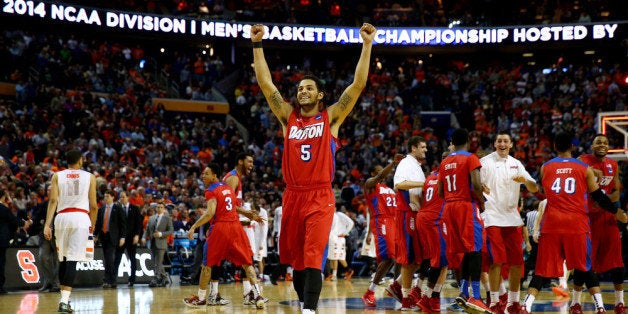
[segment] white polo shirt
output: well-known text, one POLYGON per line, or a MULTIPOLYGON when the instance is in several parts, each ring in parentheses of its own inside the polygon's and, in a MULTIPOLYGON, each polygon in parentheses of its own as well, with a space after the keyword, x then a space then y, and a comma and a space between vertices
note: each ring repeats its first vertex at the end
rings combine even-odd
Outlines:
POLYGON ((485 205, 484 220, 485 227, 494 226, 520 226, 524 224, 517 208, 519 200, 521 183, 512 180, 515 176, 520 175, 531 181, 535 181, 527 171, 520 161, 511 156, 505 158, 501 158, 496 151, 480 159, 482 166, 480 171, 482 183, 490 189, 490 194, 483 193, 486 199, 485 205))
MULTIPOLYGON (((425 176, 418 160, 411 155, 407 155, 397 166, 394 176, 394 186, 402 182, 407 181, 425 182, 425 176)), ((416 195, 421 195, 422 188, 413 188, 409 190, 409 194, 416 195)))

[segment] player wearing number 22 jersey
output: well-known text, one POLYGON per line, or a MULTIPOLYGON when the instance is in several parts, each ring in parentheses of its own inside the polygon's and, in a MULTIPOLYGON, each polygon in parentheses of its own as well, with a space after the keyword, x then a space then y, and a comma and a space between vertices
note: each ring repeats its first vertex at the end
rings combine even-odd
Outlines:
POLYGON ((397 208, 397 200, 395 191, 390 188, 384 183, 377 183, 372 192, 366 195, 367 203, 371 214, 370 227, 375 238, 376 254, 378 263, 389 258, 395 259, 395 224, 394 219, 397 208))
POLYGON ((282 172, 287 185, 284 193, 282 206, 283 210, 280 238, 281 264, 291 264, 295 270, 303 270, 307 268, 322 269, 324 253, 327 244, 335 210, 335 198, 331 185, 335 171, 335 153, 337 149, 337 140, 331 133, 328 111, 324 110, 311 117, 301 116, 298 110, 293 110, 287 120, 284 137, 284 150, 282 162, 282 172))
POLYGON ((207 201, 214 199, 216 200, 216 212, 214 216, 210 227, 205 245, 205 257, 204 265, 209 266, 220 265, 222 260, 227 259, 237 266, 246 265, 252 265, 252 260, 251 249, 248 238, 243 229, 239 221, 239 216, 235 209, 237 200, 237 196, 231 187, 223 182, 216 182, 207 188, 205 195, 207 201), (211 245, 211 249, 207 248, 211 245))

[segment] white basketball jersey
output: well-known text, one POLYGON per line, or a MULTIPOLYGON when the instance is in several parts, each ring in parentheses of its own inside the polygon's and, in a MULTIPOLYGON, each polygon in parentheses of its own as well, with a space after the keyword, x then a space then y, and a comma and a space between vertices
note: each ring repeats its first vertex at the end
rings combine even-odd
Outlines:
POLYGON ((76 208, 85 210, 89 212, 89 190, 91 173, 78 169, 67 169, 57 173, 57 176, 59 192, 57 212, 67 208, 76 208))

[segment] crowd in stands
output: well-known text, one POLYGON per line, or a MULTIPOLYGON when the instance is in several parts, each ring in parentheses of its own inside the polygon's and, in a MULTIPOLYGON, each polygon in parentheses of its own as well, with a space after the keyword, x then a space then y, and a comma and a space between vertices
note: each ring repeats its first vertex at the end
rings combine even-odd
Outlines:
MULTIPOLYGON (((31 217, 46 199, 46 191, 51 174, 65 166, 58 162, 60 154, 72 147, 82 149, 86 158, 86 167, 98 176, 99 200, 107 189, 130 192, 131 203, 141 206, 146 214, 154 194, 160 193, 171 206, 171 214, 185 229, 196 208, 205 204, 200 173, 204 164, 212 161, 232 170, 238 153, 249 149, 255 156, 255 171, 244 181, 245 199, 267 209, 270 217, 280 204, 283 187, 281 172, 282 131, 260 92, 251 68, 246 61, 239 65, 224 64, 219 58, 181 50, 166 56, 148 56, 142 46, 97 39, 76 38, 71 35, 4 31, 0 47, 0 54, 5 61, 0 69, 0 80, 17 83, 16 97, 0 99, 0 152, 5 164, 0 175, 0 186, 13 193, 16 209, 31 217), (241 71, 241 81, 225 96, 230 100, 231 114, 249 131, 247 137, 234 121, 226 122, 223 117, 168 112, 151 102, 151 98, 164 96, 165 92, 150 71, 139 66, 139 61, 151 57, 175 80, 188 88, 187 99, 208 99, 198 95, 234 71, 241 71)), ((372 164, 385 165, 395 153, 404 153, 406 138, 420 134, 428 140, 429 152, 425 165, 425 173, 437 169, 439 157, 448 144, 448 130, 435 130, 420 120, 420 112, 430 110, 452 110, 452 127, 462 126, 472 130, 472 151, 480 155, 492 150, 493 136, 499 131, 509 131, 515 140, 515 154, 536 178, 541 164, 552 157, 551 136, 561 130, 575 132, 577 153, 588 152, 591 140, 596 133, 595 116, 600 111, 626 110, 626 88, 620 84, 627 72, 613 64, 559 64, 549 71, 520 64, 467 65, 460 62, 430 63, 404 57, 373 62, 366 90, 340 131, 341 150, 337 155, 335 188, 340 206, 356 221, 356 239, 365 225, 365 201, 360 189, 372 164)), ((283 95, 295 95, 296 82, 310 71, 325 81, 326 103, 336 99, 352 79, 353 61, 331 56, 312 56, 294 64, 277 56, 270 64, 274 81, 283 95)), ((528 206, 543 195, 525 195, 528 206)), ((611 137, 612 146, 624 144, 611 137)))

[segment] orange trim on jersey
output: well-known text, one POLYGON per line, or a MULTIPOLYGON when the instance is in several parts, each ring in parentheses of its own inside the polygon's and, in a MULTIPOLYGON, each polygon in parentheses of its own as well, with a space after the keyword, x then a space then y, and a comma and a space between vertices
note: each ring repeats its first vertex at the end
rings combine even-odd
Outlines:
POLYGON ((66 208, 59 211, 58 214, 64 213, 77 212, 82 212, 88 214, 89 211, 83 209, 77 208, 66 208))

